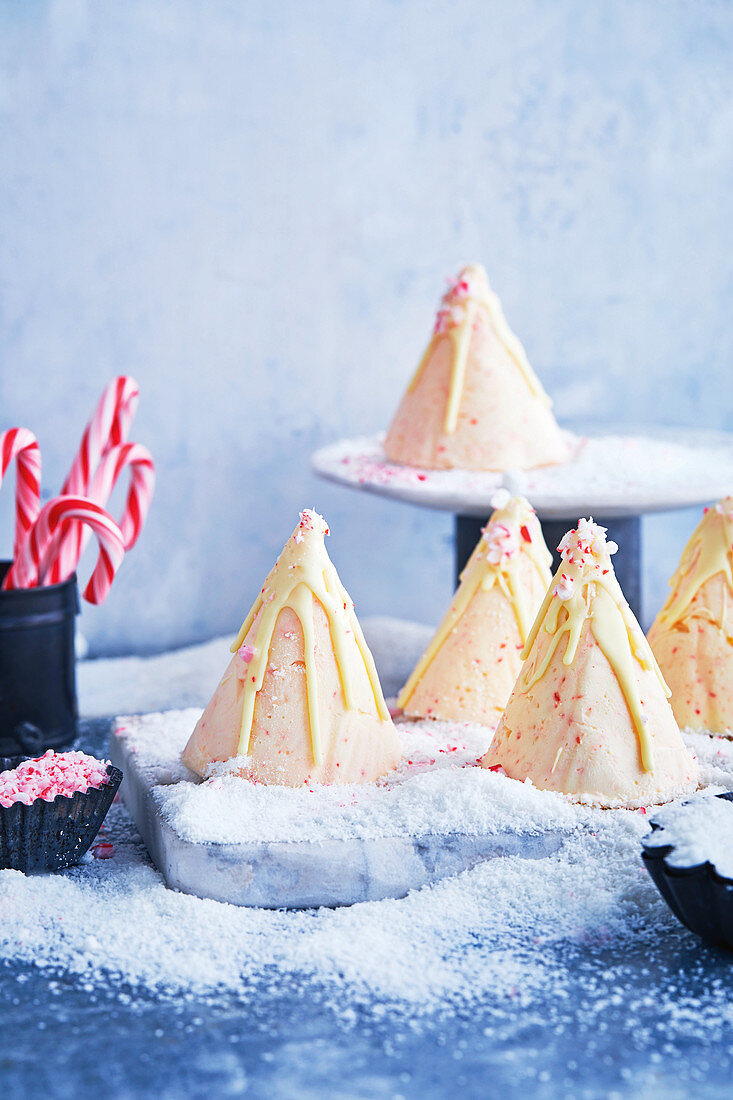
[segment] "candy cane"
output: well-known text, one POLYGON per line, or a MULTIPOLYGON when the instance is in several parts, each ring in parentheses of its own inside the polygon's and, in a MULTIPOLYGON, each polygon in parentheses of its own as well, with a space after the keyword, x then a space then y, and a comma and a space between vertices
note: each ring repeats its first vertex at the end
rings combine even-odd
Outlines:
POLYGON ((71 522, 89 525, 97 537, 100 549, 96 566, 83 595, 90 603, 101 604, 107 596, 111 584, 124 556, 124 541, 119 526, 102 507, 82 497, 66 494, 46 504, 31 527, 20 551, 3 584, 3 589, 32 587, 43 583, 50 566, 49 553, 53 548, 54 536, 58 530, 71 522))
MULTIPOLYGON (((134 443, 127 443, 111 448, 103 456, 89 488, 87 499, 101 506, 106 506, 117 481, 124 470, 129 468, 131 479, 124 510, 119 522, 126 550, 132 549, 139 536, 147 516, 152 498, 155 480, 155 469, 151 454, 144 446, 134 443)), ((49 563, 49 575, 54 578, 53 584, 64 580, 74 572, 91 533, 90 528, 84 527, 81 538, 76 540, 77 554, 75 561, 71 555, 65 532, 58 532, 44 554, 45 560, 49 563), (67 551, 63 570, 58 562, 59 548, 66 543, 67 551)))
MULTIPOLYGON (((102 458, 106 451, 125 442, 129 433, 139 400, 139 388, 135 379, 129 376, 119 376, 106 387, 92 417, 87 425, 78 451, 62 489, 62 494, 87 495, 93 477, 102 458)), ((80 558, 86 529, 75 523, 62 537, 52 565, 50 576, 51 583, 56 583, 73 572, 80 558)))
POLYGON ((125 442, 135 415, 139 398, 139 387, 133 377, 121 376, 109 383, 102 395, 93 415, 85 429, 79 449, 62 489, 63 494, 85 493, 102 456, 109 447, 125 442))
POLYGON ((126 550, 134 546, 140 534, 149 510, 155 485, 155 469, 152 457, 147 448, 138 443, 127 443, 112 448, 103 456, 89 489, 89 499, 101 505, 106 505, 122 471, 129 467, 131 478, 124 511, 119 522, 126 550))
POLYGON ((36 437, 26 428, 12 428, 0 434, 0 485, 12 461, 16 460, 17 465, 16 478, 16 502, 14 556, 18 553, 28 530, 38 515, 40 508, 41 453, 36 437))

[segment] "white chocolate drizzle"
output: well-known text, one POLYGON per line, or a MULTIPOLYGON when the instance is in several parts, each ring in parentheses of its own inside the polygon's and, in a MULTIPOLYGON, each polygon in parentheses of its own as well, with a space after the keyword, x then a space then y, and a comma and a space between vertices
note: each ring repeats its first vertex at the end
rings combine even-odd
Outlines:
POLYGON ((301 521, 273 568, 231 647, 232 652, 238 652, 247 637, 250 650, 244 686, 240 732, 237 755, 246 755, 249 751, 256 697, 264 682, 274 630, 281 611, 286 608, 292 610, 300 622, 303 638, 307 707, 313 760, 316 766, 322 764, 323 756, 319 714, 318 677, 316 666, 313 600, 318 601, 326 615, 346 708, 355 709, 349 670, 349 648, 356 644, 370 683, 378 716, 384 722, 390 721, 373 658, 365 640, 352 603, 325 549, 324 536, 330 532, 322 517, 309 509, 301 513, 301 521), (249 635, 254 624, 254 634, 249 635))
POLYGON ((398 705, 404 708, 439 651, 462 617, 479 590, 488 591, 496 585, 511 604, 523 645, 531 625, 531 613, 527 605, 525 588, 519 570, 521 555, 525 556, 535 568, 543 586, 549 584, 551 556, 544 542, 539 523, 529 503, 521 496, 501 500, 501 507, 494 511, 460 577, 460 584, 449 609, 425 652, 398 696, 398 705))
POLYGON ((733 590, 733 496, 720 501, 712 509, 707 509, 684 549, 677 569, 670 580, 671 593, 659 613, 657 621, 669 629, 682 625, 689 619, 695 617, 708 620, 729 637, 733 634, 728 623, 728 611, 733 590), (716 611, 702 606, 694 607, 693 600, 702 587, 719 572, 724 578, 720 608, 716 611))
POLYGON ((649 645, 623 595, 614 574, 609 552, 615 544, 605 542, 605 529, 586 520, 580 520, 577 530, 565 536, 560 546, 563 560, 543 602, 521 655, 525 663, 518 682, 518 690, 527 691, 544 676, 562 639, 567 638, 562 663, 568 667, 574 662, 584 625, 587 621, 596 642, 611 666, 625 699, 638 739, 643 770, 651 771, 653 767, 653 752, 634 664, 655 673, 667 697, 671 695, 649 645))
POLYGON ((529 362, 523 346, 506 321, 499 298, 491 289, 484 269, 479 265, 470 265, 463 268, 457 277, 450 281, 449 289, 443 297, 431 340, 408 386, 408 392, 412 392, 417 388, 429 360, 438 342, 448 338, 452 344, 452 368, 444 422, 444 432, 449 435, 455 433, 463 392, 472 334, 479 310, 485 311, 497 337, 516 364, 532 394, 549 407, 552 403, 529 362))

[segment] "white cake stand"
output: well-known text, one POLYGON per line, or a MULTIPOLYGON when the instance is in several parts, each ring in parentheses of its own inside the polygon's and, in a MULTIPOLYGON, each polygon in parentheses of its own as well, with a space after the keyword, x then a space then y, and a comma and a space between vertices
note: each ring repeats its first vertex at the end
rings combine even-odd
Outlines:
POLYGON ((424 470, 387 463, 380 435, 346 440, 321 448, 313 457, 313 468, 319 476, 339 484, 420 506, 454 513, 456 574, 463 568, 492 509, 491 497, 502 486, 526 496, 538 513, 548 545, 553 551, 565 531, 575 526, 579 517, 591 515, 607 529, 620 548, 614 562, 619 580, 633 611, 639 616, 641 608, 641 520, 643 515, 703 504, 733 492, 733 434, 661 428, 637 434, 597 433, 581 436, 569 435, 574 450, 570 461, 561 465, 525 471, 488 472, 424 470))

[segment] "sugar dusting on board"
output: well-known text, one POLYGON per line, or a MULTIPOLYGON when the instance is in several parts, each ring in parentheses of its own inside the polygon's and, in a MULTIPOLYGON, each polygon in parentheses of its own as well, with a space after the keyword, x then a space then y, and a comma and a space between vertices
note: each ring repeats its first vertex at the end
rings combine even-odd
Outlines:
POLYGON ((474 766, 486 750, 491 734, 485 727, 460 723, 429 722, 397 722, 405 752, 400 768, 376 784, 288 788, 251 783, 231 773, 236 763, 214 766, 212 778, 198 784, 178 762, 181 748, 201 712, 189 710, 119 720, 118 735, 134 746, 139 767, 160 769, 161 781, 153 790, 161 815, 184 840, 203 843, 318 842, 329 839, 399 837, 454 833, 491 835, 504 830, 538 831, 546 827, 569 832, 588 817, 570 806, 561 796, 506 781, 504 777, 474 766))
MULTIPOLYGON (((579 985, 596 999, 599 980, 607 997, 622 996, 629 1012, 643 1015, 650 995, 665 1026, 688 1036, 719 1026, 727 992, 717 979, 705 986, 705 1003, 683 1003, 673 989, 640 987, 633 995, 628 990, 628 960, 689 950, 693 939, 670 914, 640 863, 640 840, 649 827, 644 813, 593 810, 566 805, 558 797, 486 772, 483 793, 508 789, 503 812, 523 810, 536 822, 553 815, 581 816, 592 828, 569 829, 561 852, 540 860, 510 857, 495 859, 399 900, 366 903, 336 910, 288 912, 241 908, 171 892, 151 865, 122 804, 114 805, 102 841, 113 846, 113 857, 100 861, 88 857, 80 867, 55 876, 27 876, 11 871, 0 872, 0 955, 70 972, 86 982, 106 982, 110 975, 141 989, 200 998, 228 995, 250 1003, 285 986, 326 999, 345 1024, 354 1023, 356 1012, 384 1020, 385 1012, 416 1022, 492 1004, 499 1020, 504 1006, 545 1015, 549 997, 557 1014, 579 985), (598 959, 598 966, 576 965, 578 957, 598 959)), ((699 757, 705 782, 733 787, 733 745, 696 734, 687 739, 699 757)), ((181 730, 157 721, 158 745, 139 734, 138 751, 151 763, 167 751, 172 783, 186 774, 174 761, 181 730)), ((441 769, 445 776, 471 782, 479 771, 450 764, 441 769)), ((415 758, 429 748, 425 733, 415 730, 415 758)), ((463 761, 476 751, 468 730, 464 730, 463 761)), ((429 778, 422 762, 403 786, 429 778)), ((443 797, 449 801, 456 788, 448 787, 443 797)))
MULTIPOLYGON (((601 827, 605 813, 590 806, 573 806, 563 795, 506 779, 503 774, 474 766, 487 749, 492 732, 478 725, 432 721, 397 721, 397 728, 406 751, 399 769, 376 784, 289 788, 251 783, 236 776, 236 762, 214 766, 212 777, 201 784, 179 763, 180 751, 201 712, 191 709, 120 719, 116 731, 134 750, 139 768, 156 770, 154 797, 162 818, 185 840, 199 843, 316 842, 333 839, 418 836, 428 834, 492 835, 504 831, 568 833, 581 827, 601 827)), ((714 752, 709 746, 711 739, 701 735, 688 735, 688 744, 700 758, 702 784, 724 790, 733 768, 733 746, 719 738, 714 752)))
MULTIPOLYGON (((647 827, 643 815, 612 812, 594 835, 571 837, 559 855, 538 861, 510 857, 492 861, 400 900, 367 903, 349 908, 290 913, 238 908, 169 891, 149 864, 120 805, 113 808, 107 833, 116 848, 112 860, 92 861, 59 876, 27 877, 12 871, 0 873, 0 955, 72 972, 87 982, 105 981, 109 976, 163 994, 210 997, 225 993, 251 1003, 286 986, 326 998, 345 1024, 353 1023, 355 1010, 383 1020, 385 1012, 417 1022, 490 1003, 531 1013, 551 998, 559 1011, 578 979, 593 990, 599 975, 573 971, 577 952, 598 952, 607 996, 624 991, 624 954, 678 951, 690 937, 669 914, 639 862, 639 842, 647 827)), ((665 990, 658 1006, 663 1017, 680 1020, 687 1032, 694 1024, 689 1007, 665 990)), ((635 1007, 641 1012, 650 992, 645 986, 635 1007)))

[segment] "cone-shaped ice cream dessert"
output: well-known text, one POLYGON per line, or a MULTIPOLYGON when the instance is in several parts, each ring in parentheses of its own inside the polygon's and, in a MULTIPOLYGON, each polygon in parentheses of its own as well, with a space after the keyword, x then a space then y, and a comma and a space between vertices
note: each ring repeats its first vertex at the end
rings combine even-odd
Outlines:
POLYGON ((508 776, 566 794, 574 800, 605 806, 637 807, 667 801, 697 787, 697 767, 685 746, 668 701, 669 692, 646 639, 628 605, 615 578, 610 555, 617 547, 605 539, 605 529, 582 519, 577 529, 568 533, 560 543, 561 562, 536 619, 522 655, 524 664, 483 765, 501 765, 508 776))
POLYGON ((464 268, 450 284, 438 312, 432 338, 403 398, 386 436, 385 450, 388 461, 433 469, 456 468, 487 470, 534 467, 562 462, 569 458, 569 446, 552 413, 551 402, 528 361, 524 348, 507 324, 497 295, 491 290, 484 269, 476 264, 464 268))
POLYGON ((460 583, 447 613, 399 697, 399 705, 410 715, 494 726, 505 707, 521 666, 520 654, 551 579, 549 554, 535 513, 523 497, 510 497, 506 490, 499 490, 492 501, 495 509, 461 576, 460 583))
POLYGON ((295 786, 305 783, 360 783, 374 780, 397 766, 402 748, 386 707, 374 663, 350 600, 325 549, 324 536, 329 533, 323 518, 306 510, 271 571, 232 648, 234 656, 182 754, 183 763, 202 776, 213 762, 242 757, 237 774, 265 783, 295 786))
POLYGON ((670 581, 671 593, 658 615, 649 633, 649 641, 672 692, 671 703, 678 725, 720 734, 733 734, 733 497, 728 497, 706 511, 683 552, 679 566, 670 581))

